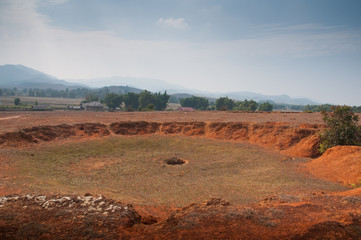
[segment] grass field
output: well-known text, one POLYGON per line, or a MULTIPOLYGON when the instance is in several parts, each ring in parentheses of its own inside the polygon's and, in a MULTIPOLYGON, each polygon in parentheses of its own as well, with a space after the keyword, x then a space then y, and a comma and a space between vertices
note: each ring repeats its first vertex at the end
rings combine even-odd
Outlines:
MULTIPOLYGON (((80 105, 80 102, 85 99, 67 98, 60 98, 40 97, 22 97, 20 96, 21 103, 25 105, 34 105, 37 101, 39 105, 49 105, 52 107, 58 107, 65 108, 69 105, 80 105)), ((16 96, 1 96, 0 99, 0 106, 13 106, 14 104, 14 99, 18 97, 16 96)))
POLYGON ((253 145, 209 140, 200 138, 152 135, 150 136, 114 136, 101 139, 70 143, 50 143, 30 149, 2 150, 0 152, 15 161, 18 171, 16 183, 26 187, 30 191, 41 193, 100 193, 106 196, 139 204, 163 204, 179 206, 194 202, 201 202, 211 197, 220 197, 234 203, 250 203, 271 195, 285 193, 289 194, 311 192, 315 190, 341 190, 345 187, 332 183, 314 179, 295 171, 294 163, 287 161, 280 161, 286 157, 268 151, 253 145), (164 161, 172 157, 186 160, 186 164, 180 165, 168 165, 164 161))

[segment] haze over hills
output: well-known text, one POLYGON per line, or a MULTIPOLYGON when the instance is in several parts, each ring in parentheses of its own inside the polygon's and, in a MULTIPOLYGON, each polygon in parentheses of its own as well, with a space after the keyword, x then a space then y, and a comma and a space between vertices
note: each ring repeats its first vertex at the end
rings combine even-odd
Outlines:
POLYGON ((21 89, 24 88, 37 88, 44 89, 51 88, 55 89, 62 90, 66 88, 72 89, 73 88, 84 87, 88 87, 86 85, 73 83, 62 80, 55 77, 39 71, 22 65, 0 65, 0 87, 5 88, 11 88, 16 87, 21 89))
MULTIPOLYGON (((76 83, 59 79, 55 77, 31 68, 21 65, 2 65, 0 68, 0 88, 11 88, 15 87, 19 89, 32 88, 46 89, 51 88, 61 90, 79 88, 100 88, 106 86, 110 86, 114 89, 121 89, 121 86, 126 86, 128 91, 139 92, 145 89, 154 92, 160 92, 167 91, 168 94, 179 96, 193 96, 191 95, 206 97, 210 99, 214 99, 225 96, 237 100, 243 100, 245 99, 259 101, 271 101, 276 103, 285 104, 303 105, 312 104, 319 104, 307 98, 292 98, 287 95, 266 95, 245 91, 222 93, 206 92, 193 89, 190 89, 158 79, 124 77, 115 76, 108 78, 103 78, 83 79, 78 81, 83 83, 76 83)), ((70 80, 74 82, 78 80, 70 80)))

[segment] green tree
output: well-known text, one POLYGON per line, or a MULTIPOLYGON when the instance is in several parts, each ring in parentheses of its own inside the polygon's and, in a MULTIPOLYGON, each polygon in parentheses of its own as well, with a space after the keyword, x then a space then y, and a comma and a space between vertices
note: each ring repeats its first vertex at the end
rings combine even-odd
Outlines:
POLYGON ((95 101, 99 101, 99 99, 96 95, 90 94, 88 95, 87 95, 83 101, 82 102, 82 103, 86 103, 95 101))
POLYGON ((155 110, 154 107, 154 103, 153 105, 152 103, 148 105, 147 108, 144 109, 147 111, 154 111, 155 110))
POLYGON ((20 98, 15 98, 14 100, 14 104, 17 106, 21 104, 21 102, 20 98))
POLYGON ((256 110, 258 106, 257 102, 256 102, 253 100, 248 101, 246 98, 244 101, 237 102, 235 103, 236 107, 235 106, 236 110, 247 111, 254 111, 256 110))
POLYGON ((150 92, 146 90, 142 92, 141 91, 139 98, 139 105, 142 109, 146 109, 148 105, 153 103, 153 97, 151 93, 152 92, 150 92))
POLYGON ((155 93, 153 96, 153 101, 154 109, 158 111, 162 111, 166 109, 168 101, 169 101, 170 96, 165 91, 162 95, 159 91, 159 93, 155 93))
POLYGON ((234 100, 230 99, 227 97, 220 97, 222 98, 218 98, 215 103, 216 110, 224 111, 228 110, 232 110, 234 106, 235 105, 234 100))
POLYGON ((1 88, 0 89, 0 96, 3 96, 3 92, 1 88))
POLYGON ((109 108, 110 110, 114 110, 116 107, 120 107, 120 105, 122 102, 122 96, 114 93, 111 93, 106 95, 103 101, 109 108))
POLYGON ((195 109, 201 110, 205 110, 208 108, 209 104, 209 100, 203 97, 199 97, 193 96, 192 97, 186 98, 181 99, 180 102, 181 106, 184 107, 191 107, 195 109))
POLYGON ((321 111, 325 125, 325 129, 320 133, 321 142, 319 151, 322 153, 329 148, 339 145, 361 145, 361 128, 358 124, 359 117, 354 114, 350 106, 337 106, 331 108, 332 112, 321 111))
POLYGON ((139 103, 139 94, 133 93, 134 92, 129 92, 125 95, 123 95, 123 99, 125 106, 126 110, 129 111, 134 111, 138 109, 139 103))
POLYGON ((261 111, 271 111, 273 110, 273 106, 272 104, 268 102, 265 102, 261 104, 260 105, 258 110, 261 111))

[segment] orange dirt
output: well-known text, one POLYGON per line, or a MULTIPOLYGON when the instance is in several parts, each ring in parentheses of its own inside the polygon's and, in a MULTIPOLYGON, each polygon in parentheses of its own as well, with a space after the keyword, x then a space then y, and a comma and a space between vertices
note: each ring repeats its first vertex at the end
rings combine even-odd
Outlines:
POLYGON ((361 197, 353 197, 333 196, 325 194, 318 194, 303 196, 291 196, 285 195, 269 197, 258 204, 247 206, 235 206, 221 199, 213 198, 201 204, 192 204, 176 210, 164 220, 147 214, 142 209, 140 213, 131 206, 99 196, 45 196, 28 194, 21 196, 14 195, 6 197, 0 197, 0 239, 7 239, 165 239, 306 239, 361 239, 361 197))
MULTIPOLYGON (((110 199, 87 196, 47 196, 45 201, 43 196, 22 196, 0 197, 0 239, 7 239, 236 239, 361 239, 361 188, 339 193, 316 193, 308 195, 279 195, 271 196, 256 204, 245 206, 235 206, 221 199, 211 199, 201 204, 194 204, 178 209, 168 206, 131 206, 110 199)), ((76 112, 12 113, 0 112, 0 147, 8 149, 53 141, 69 139, 73 141, 84 140, 90 137, 101 137, 113 134, 131 135, 142 134, 176 134, 188 136, 247 142, 275 149, 288 156, 317 157, 318 134, 322 127, 322 116, 317 113, 254 113, 232 112, 186 112, 108 113, 76 112)), ((307 163, 306 167, 313 175, 348 185, 361 180, 361 147, 336 147, 329 150, 322 156, 307 163)), ((11 168, 10 160, 0 156, 0 183, 9 181, 11 177, 16 176, 16 169, 11 168)), ((107 163, 92 164, 94 159, 90 158, 81 164, 73 167, 84 172, 102 169, 107 163)), ((17 186, 5 191, 17 193, 17 186)), ((0 196, 2 191, 0 184, 0 196)))
POLYGON ((361 147, 357 146, 337 146, 327 150, 321 157, 317 158, 306 164, 308 171, 318 177, 337 182, 347 185, 355 184, 355 186, 361 186, 361 147))
POLYGON ((22 129, 18 131, 0 134, 0 145, 7 146, 22 146, 45 141, 49 141, 57 139, 65 139, 71 137, 85 137, 96 136, 100 137, 112 134, 128 135, 149 134, 178 134, 188 136, 195 136, 216 139, 232 140, 252 143, 276 149, 287 155, 303 157, 316 157, 318 154, 317 150, 319 142, 317 137, 321 127, 315 124, 298 124, 276 123, 218 122, 150 122, 141 121, 137 122, 117 122, 109 125, 92 123, 86 123, 71 125, 41 126, 22 129))
POLYGON ((276 122, 295 124, 323 124, 321 113, 301 113, 295 112, 291 113, 273 112, 243 112, 209 111, 180 112, 176 111, 152 112, 80 112, 64 111, 42 112, 10 112, 0 111, 0 133, 11 132, 30 127, 44 125, 59 125, 64 124, 71 125, 79 123, 99 123, 108 125, 115 122, 128 121, 166 122, 251 122, 255 123, 276 122))

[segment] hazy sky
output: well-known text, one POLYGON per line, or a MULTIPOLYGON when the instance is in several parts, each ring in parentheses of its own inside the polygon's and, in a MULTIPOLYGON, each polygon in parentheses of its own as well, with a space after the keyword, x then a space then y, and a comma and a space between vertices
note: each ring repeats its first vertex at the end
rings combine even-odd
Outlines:
POLYGON ((341 104, 361 105, 361 0, 355 0, 99 0, 0 0, 0 64, 22 64, 63 79, 79 79, 99 77, 122 76, 156 78, 187 87, 207 91, 225 92, 230 91, 249 91, 272 95, 287 94, 293 97, 307 97, 317 101, 341 104))

